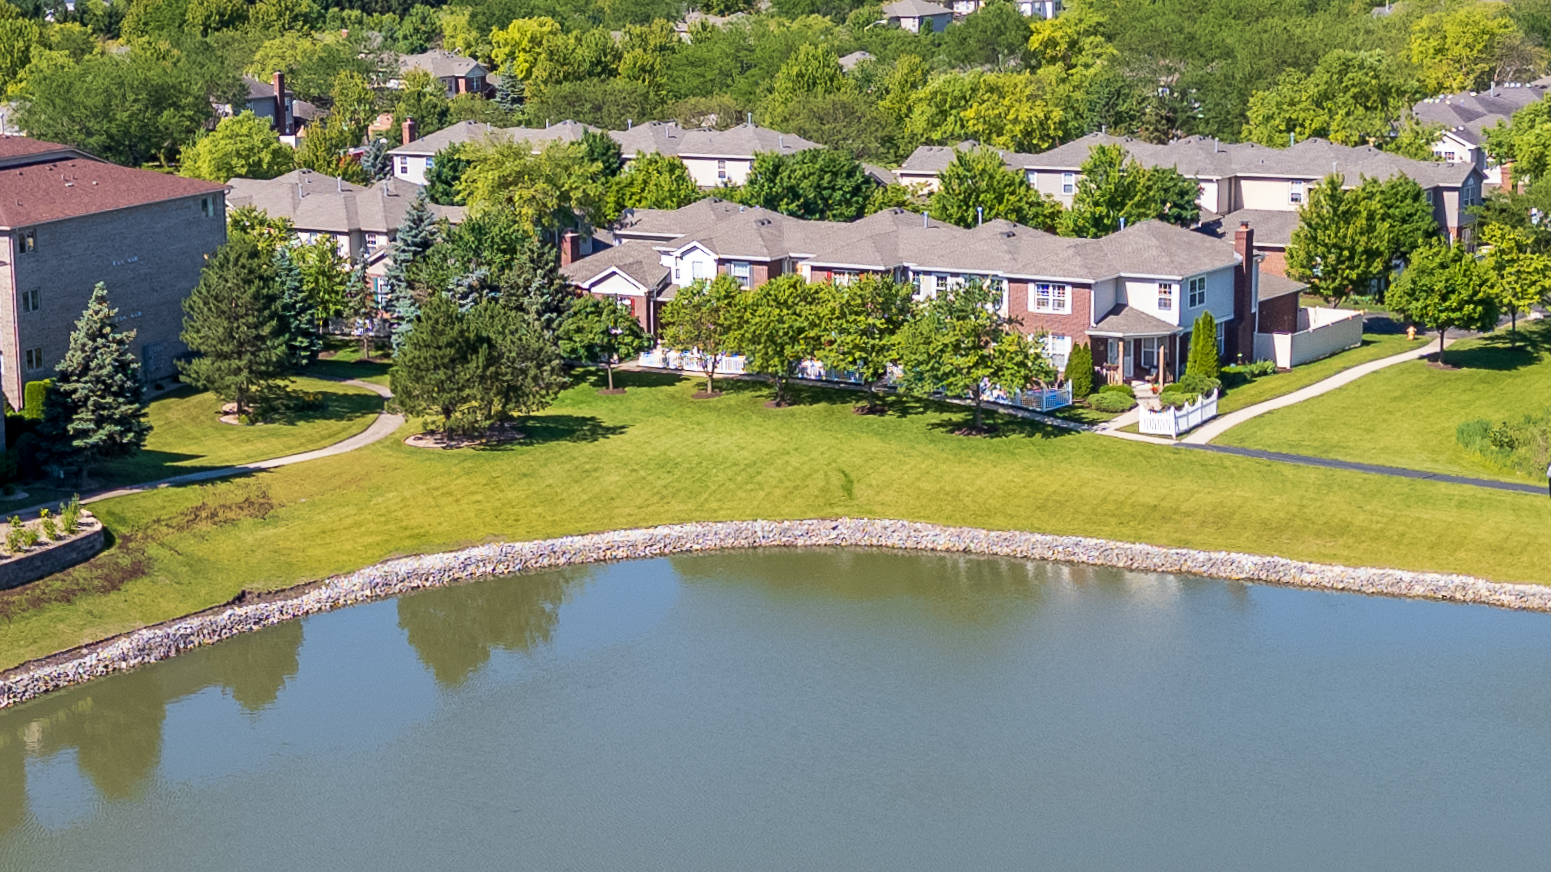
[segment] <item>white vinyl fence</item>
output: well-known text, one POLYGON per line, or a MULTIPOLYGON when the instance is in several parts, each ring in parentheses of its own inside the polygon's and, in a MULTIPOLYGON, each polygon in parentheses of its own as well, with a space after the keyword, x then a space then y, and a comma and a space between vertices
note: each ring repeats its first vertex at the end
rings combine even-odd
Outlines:
POLYGON ((1177 437, 1217 416, 1218 392, 1215 391, 1182 408, 1164 407, 1156 411, 1145 408, 1140 410, 1139 431, 1144 434, 1177 437))
POLYGON ((1255 359, 1274 361, 1279 369, 1288 369, 1361 345, 1364 319, 1363 312, 1311 307, 1298 310, 1298 333, 1256 333, 1255 338, 1255 359))

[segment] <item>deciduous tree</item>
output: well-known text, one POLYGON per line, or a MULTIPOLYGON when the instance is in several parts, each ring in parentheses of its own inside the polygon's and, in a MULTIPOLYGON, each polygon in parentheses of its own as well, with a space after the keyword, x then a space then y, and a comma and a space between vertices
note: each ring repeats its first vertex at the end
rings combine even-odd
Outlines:
POLYGON ((627 209, 654 209, 671 210, 680 208, 706 196, 695 183, 684 163, 677 157, 651 152, 638 155, 609 185, 607 216, 610 223, 627 209))
POLYGON ((788 383, 799 364, 817 356, 822 328, 818 289, 808 284, 800 275, 788 274, 770 280, 743 293, 734 310, 733 324, 729 344, 745 356, 747 371, 768 376, 775 385, 773 403, 781 407, 789 402, 788 383))
POLYGON ((885 276, 867 275, 846 284, 830 283, 820 289, 820 321, 823 331, 817 354, 821 362, 830 370, 855 372, 867 390, 866 411, 875 412, 881 408, 878 390, 899 358, 897 343, 901 332, 911 317, 913 287, 885 276))
POLYGON ((1310 74, 1294 69, 1283 74, 1273 88, 1256 93, 1249 99, 1248 118, 1242 133, 1243 139, 1278 148, 1288 146, 1289 136, 1300 140, 1317 137, 1352 146, 1364 145, 1387 146, 1400 122, 1410 114, 1410 107, 1422 95, 1420 85, 1404 73, 1404 69, 1382 51, 1353 51, 1339 48, 1326 54, 1310 74))
POLYGON ((1386 301, 1389 308, 1409 320, 1439 333, 1438 363, 1443 363, 1445 337, 1448 329, 1487 331, 1495 329, 1499 316, 1499 303, 1493 292, 1493 276, 1465 245, 1434 242, 1416 252, 1408 267, 1390 289, 1386 301))
POLYGON ((590 364, 603 364, 607 375, 607 391, 614 392, 613 369, 617 363, 637 356, 652 347, 652 340, 623 302, 616 299, 605 299, 587 295, 577 300, 560 330, 559 345, 564 357, 590 364))
POLYGON ((1366 293, 1389 273, 1391 260, 1378 203, 1371 197, 1343 189, 1341 177, 1329 176, 1308 191, 1308 200, 1299 210, 1299 224, 1294 230, 1286 255, 1288 275, 1306 283, 1314 293, 1336 305, 1352 294, 1366 293))
POLYGON ((1193 226, 1199 219, 1199 184, 1170 167, 1145 168, 1117 145, 1094 146, 1083 165, 1071 208, 1061 215, 1059 227, 1063 235, 1090 238, 1105 236, 1127 226, 1154 219, 1185 227, 1193 226))
POLYGON ((183 151, 180 175, 224 184, 232 178, 271 179, 291 170, 294 163, 294 151, 277 138, 270 120, 257 118, 248 110, 239 115, 222 119, 215 130, 201 137, 183 151))
POLYGON ((722 355, 732 350, 729 344, 732 332, 736 325, 736 311, 742 291, 736 280, 727 275, 721 275, 712 280, 697 280, 679 290, 663 309, 661 338, 663 346, 698 364, 706 376, 705 397, 716 396, 713 379, 722 362, 722 355))
POLYGON ((855 158, 833 149, 810 149, 787 155, 771 152, 757 153, 743 193, 748 203, 807 220, 852 221, 863 216, 873 194, 879 186, 855 158))
POLYGON ((136 332, 116 330, 117 309, 110 308, 105 285, 98 283, 86 308, 71 334, 69 347, 45 396, 40 433, 45 442, 47 458, 58 465, 77 467, 84 488, 90 467, 101 460, 129 456, 140 449, 151 430, 142 401, 141 367, 129 347, 136 332))
POLYGON ((1484 224, 1481 229, 1481 241, 1488 247, 1484 261, 1492 280, 1492 290, 1500 308, 1510 312, 1511 330, 1517 342, 1516 326, 1517 315, 1551 299, 1551 256, 1534 250, 1534 238, 1530 231, 1498 224, 1484 224))
POLYGON ((993 149, 983 147, 972 150, 957 150, 952 162, 940 173, 938 190, 930 197, 930 212, 934 217, 962 227, 973 227, 984 221, 1000 218, 1040 229, 1053 230, 1057 224, 1062 207, 1054 201, 1040 196, 1019 172, 1008 168, 999 152, 993 149))

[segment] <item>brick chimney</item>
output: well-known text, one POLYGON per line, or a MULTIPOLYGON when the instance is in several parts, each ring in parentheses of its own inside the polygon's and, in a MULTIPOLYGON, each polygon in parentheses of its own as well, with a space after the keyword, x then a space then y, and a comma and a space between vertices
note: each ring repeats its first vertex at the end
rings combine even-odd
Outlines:
POLYGON ((562 267, 567 266, 581 259, 581 244, 582 236, 574 231, 568 230, 563 234, 560 247, 560 263, 562 267))
POLYGON ((290 135, 292 132, 286 107, 285 94, 285 77, 283 72, 275 71, 272 76, 272 85, 275 92, 275 105, 274 109, 275 127, 278 135, 290 135))
POLYGON ((1241 221, 1234 235, 1234 248, 1241 261, 1235 272, 1234 305, 1234 330, 1225 337, 1225 353, 1230 362, 1240 355, 1246 360, 1252 359, 1254 354, 1254 336, 1256 328, 1255 281, 1258 267, 1255 261, 1254 232, 1247 221, 1241 221))
POLYGON ((1513 164, 1510 162, 1502 165, 1500 169, 1501 175, 1500 188, 1503 192, 1512 193, 1515 189, 1512 174, 1513 164))
POLYGON ((402 123, 402 128, 401 132, 403 145, 408 145, 417 139, 416 123, 413 118, 406 118, 402 123))

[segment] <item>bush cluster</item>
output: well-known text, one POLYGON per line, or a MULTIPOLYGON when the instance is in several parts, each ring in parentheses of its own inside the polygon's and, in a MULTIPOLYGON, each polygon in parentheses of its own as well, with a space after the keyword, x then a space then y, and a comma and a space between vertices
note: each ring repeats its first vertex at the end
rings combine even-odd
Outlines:
POLYGON ((1138 405, 1134 396, 1128 391, 1124 393, 1111 390, 1102 390, 1091 398, 1091 405, 1097 410, 1104 412, 1116 413, 1128 411, 1138 405))
POLYGON ((1516 420, 1496 424, 1480 419, 1463 422, 1456 428, 1456 441, 1461 447, 1474 454, 1488 467, 1538 477, 1544 473, 1551 458, 1551 407, 1541 413, 1526 415, 1516 420))

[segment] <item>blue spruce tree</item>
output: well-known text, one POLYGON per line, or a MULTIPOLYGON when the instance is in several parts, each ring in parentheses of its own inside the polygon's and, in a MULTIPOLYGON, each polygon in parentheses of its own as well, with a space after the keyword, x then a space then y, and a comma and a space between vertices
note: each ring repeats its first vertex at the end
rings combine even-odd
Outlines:
POLYGON ((397 231, 385 280, 391 317, 393 321, 391 338, 393 348, 396 353, 402 345, 419 313, 419 304, 409 283, 409 268, 432 247, 436 238, 435 221, 422 191, 408 209, 397 231))
POLYGON ((380 137, 370 140, 361 159, 361 165, 370 181, 379 181, 389 178, 392 174, 392 157, 388 154, 389 144, 386 139, 380 137))
POLYGON ((291 256, 289 248, 282 246, 275 251, 274 260, 277 281, 281 290, 281 316, 286 337, 288 363, 294 368, 304 367, 315 359, 322 350, 323 344, 319 329, 319 319, 316 307, 306 293, 300 268, 291 256))
POLYGON ((511 112, 519 110, 525 102, 525 90, 524 85, 513 73, 513 68, 511 64, 507 64, 501 71, 499 82, 496 89, 495 102, 504 110, 511 112))

